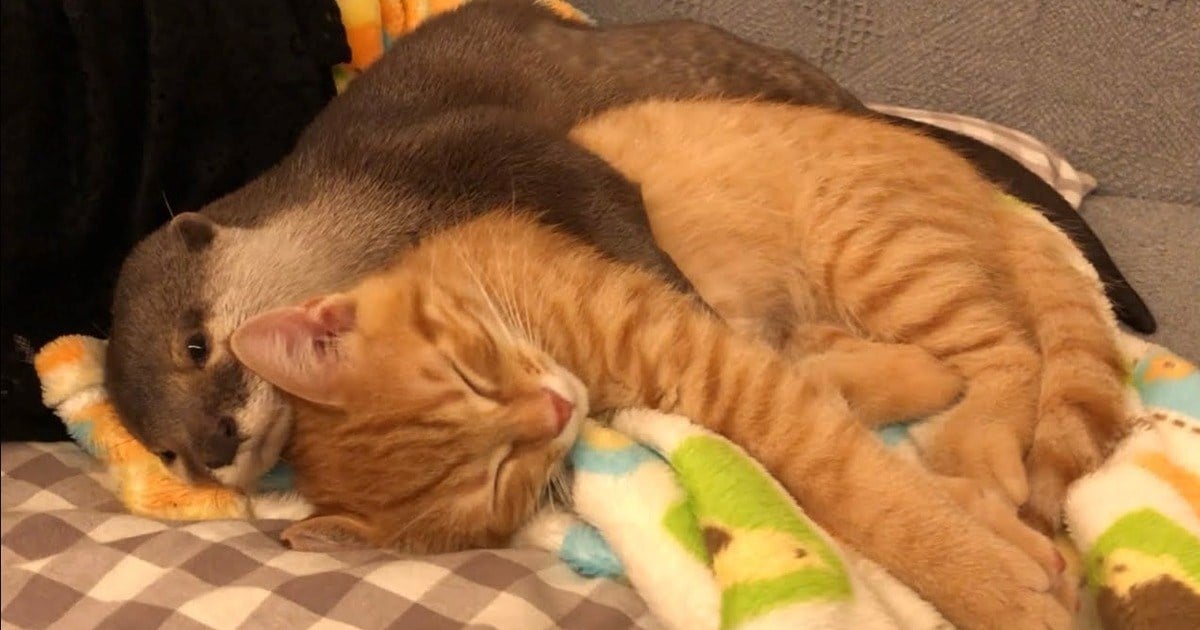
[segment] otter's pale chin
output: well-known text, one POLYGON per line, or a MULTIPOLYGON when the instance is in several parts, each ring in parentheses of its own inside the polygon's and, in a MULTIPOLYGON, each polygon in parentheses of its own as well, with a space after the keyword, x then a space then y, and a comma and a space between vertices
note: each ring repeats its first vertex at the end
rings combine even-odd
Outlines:
POLYGON ((283 450, 292 432, 292 416, 289 409, 264 422, 259 425, 260 433, 249 438, 243 443, 233 463, 212 473, 214 478, 223 485, 249 492, 256 490, 259 480, 279 462, 283 450))

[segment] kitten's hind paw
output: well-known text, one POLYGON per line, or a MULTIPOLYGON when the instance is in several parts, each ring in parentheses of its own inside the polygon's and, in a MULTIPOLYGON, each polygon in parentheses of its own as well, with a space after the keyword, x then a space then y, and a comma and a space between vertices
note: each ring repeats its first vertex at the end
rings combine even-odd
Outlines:
POLYGON ((1104 379, 1107 375, 1094 377, 1086 387, 1069 387, 1061 383, 1045 385, 1039 405, 1038 418, 1025 459, 1030 488, 1028 503, 1022 502, 1021 513, 1026 522, 1051 535, 1061 528, 1064 501, 1069 488, 1078 478, 1097 470, 1133 428, 1134 418, 1126 414, 1126 394, 1123 384, 1114 378, 1104 379))
POLYGON ((1060 458, 1053 453, 1047 453, 1036 442, 1027 459, 1030 482, 1030 493, 1027 501, 1020 506, 1020 516, 1030 526, 1047 535, 1052 535, 1060 529, 1063 513, 1063 507, 1067 490, 1074 477, 1056 463, 1060 458))
POLYGON ((1051 535, 1059 530, 1062 522, 1064 501, 1069 488, 1078 478, 1095 470, 1111 454, 1116 438, 1110 439, 1108 443, 1098 444, 1084 427, 1065 422, 1051 416, 1041 419, 1035 431, 1033 442, 1025 459, 1030 485, 1028 500, 1021 505, 1021 516, 1027 523, 1046 534, 1051 535))
POLYGON ((1023 456, 1023 448, 1020 438, 1004 423, 996 423, 978 427, 964 427, 962 422, 947 421, 933 438, 932 443, 923 454, 928 464, 933 470, 946 475, 971 478, 998 492, 1008 500, 1013 511, 1029 499, 1029 481, 1023 456))
POLYGON ((1077 602, 1074 584, 1063 584, 1067 581, 1065 559, 1053 541, 1027 525, 1018 517, 1013 505, 973 480, 965 478, 934 475, 934 479, 962 508, 1004 540, 1022 550, 1041 566, 1047 576, 1056 586, 1054 594, 1068 610, 1074 610, 1077 602))
POLYGON ((1058 581, 1048 580, 1043 570, 1020 550, 999 540, 977 540, 977 548, 963 553, 991 556, 993 570, 961 576, 959 597, 953 602, 954 609, 944 609, 943 613, 960 627, 987 630, 1033 629, 1042 630, 1067 630, 1073 627, 1073 602, 1066 605, 1058 599, 1058 581))

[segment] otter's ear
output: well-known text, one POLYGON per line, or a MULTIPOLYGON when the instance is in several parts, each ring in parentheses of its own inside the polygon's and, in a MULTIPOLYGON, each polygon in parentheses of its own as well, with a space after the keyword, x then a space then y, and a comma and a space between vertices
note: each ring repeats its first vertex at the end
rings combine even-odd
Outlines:
POLYGON ((188 251, 195 252, 206 248, 212 241, 216 232, 216 226, 208 217, 196 212, 185 212, 177 215, 171 220, 169 228, 179 235, 188 251))
POLYGON ((359 549, 372 546, 369 538, 370 526, 360 518, 348 515, 325 515, 311 517, 290 525, 281 533, 280 538, 284 545, 295 551, 326 552, 342 549, 359 549))
POLYGON ((262 313, 244 322, 231 336, 230 344, 233 354, 249 369, 286 392, 312 402, 336 407, 345 403, 341 384, 348 357, 341 345, 345 337, 356 328, 356 304, 349 296, 335 295, 308 301, 302 306, 284 307, 262 313))

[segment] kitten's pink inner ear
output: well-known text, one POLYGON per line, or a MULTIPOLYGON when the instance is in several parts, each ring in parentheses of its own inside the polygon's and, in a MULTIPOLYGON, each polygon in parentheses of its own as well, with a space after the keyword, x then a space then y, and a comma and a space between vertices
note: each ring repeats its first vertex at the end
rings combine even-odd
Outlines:
POLYGON ((338 347, 346 334, 354 330, 356 319, 355 303, 345 296, 332 296, 308 302, 304 306, 279 308, 262 313, 244 322, 231 336, 230 344, 233 354, 249 369, 281 389, 301 398, 321 404, 339 406, 344 402, 339 378, 346 366, 347 354, 338 347))
POLYGON ((355 328, 357 321, 357 312, 355 300, 344 295, 333 295, 314 302, 310 300, 305 306, 322 325, 332 334, 336 335, 351 331, 355 328))
POLYGON ((327 552, 342 549, 350 549, 370 547, 371 543, 369 536, 370 526, 359 518, 347 515, 326 515, 311 517, 291 525, 281 533, 280 538, 284 545, 295 551, 327 552))

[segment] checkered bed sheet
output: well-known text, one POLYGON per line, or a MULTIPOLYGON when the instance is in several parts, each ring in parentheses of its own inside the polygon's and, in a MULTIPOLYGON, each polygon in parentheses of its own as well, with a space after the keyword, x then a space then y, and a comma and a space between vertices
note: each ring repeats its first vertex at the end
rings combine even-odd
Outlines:
POLYGON ((480 551, 414 558, 374 551, 319 554, 288 551, 277 540, 285 523, 232 521, 174 524, 130 516, 114 498, 98 465, 71 443, 0 445, 2 468, 1 619, 5 628, 191 629, 196 628, 400 628, 430 630, 445 628, 569 628, 574 629, 659 628, 641 600, 629 586, 609 580, 585 580, 545 552, 517 550, 480 551))

